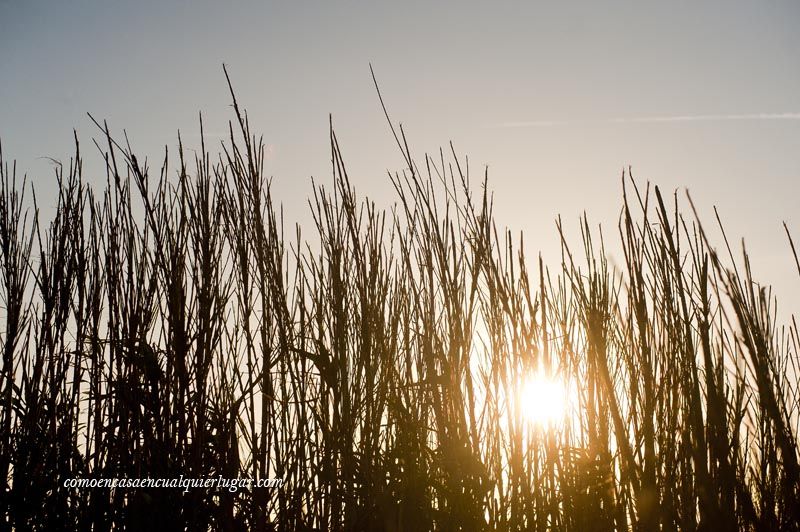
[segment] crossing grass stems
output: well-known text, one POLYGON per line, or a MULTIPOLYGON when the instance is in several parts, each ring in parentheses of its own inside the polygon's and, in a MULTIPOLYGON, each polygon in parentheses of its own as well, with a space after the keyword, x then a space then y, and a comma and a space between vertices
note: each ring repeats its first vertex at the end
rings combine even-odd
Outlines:
MULTIPOLYGON (((32 188, 7 159, 0 162, 0 529, 138 530, 147 527, 229 530, 797 530, 800 526, 800 470, 798 466, 798 325, 776 323, 775 296, 754 280, 747 252, 734 253, 725 235, 715 248, 692 203, 623 175, 621 208, 616 234, 625 258, 618 269, 608 265, 603 233, 583 217, 577 247, 558 221, 563 257, 554 269, 527 255, 523 239, 495 227, 491 193, 484 173, 475 187, 466 161, 452 149, 416 160, 401 128, 392 128, 407 167, 386 177, 396 192, 396 203, 386 210, 355 194, 333 126, 330 130, 332 179, 310 186, 311 236, 287 227, 265 172, 265 146, 231 92, 235 113, 225 142, 213 158, 204 141, 191 161, 179 136, 177 154, 166 153, 156 172, 102 122, 97 146, 107 170, 105 189, 98 194, 84 182, 78 138, 70 164, 57 166, 58 196, 53 218, 42 220, 32 188), (281 490, 68 489, 62 483, 70 477, 282 478, 281 490), (563 423, 538 431, 521 416, 519 383, 542 366, 578 388, 563 423)), ((788 260, 798 261, 789 229, 788 260)))

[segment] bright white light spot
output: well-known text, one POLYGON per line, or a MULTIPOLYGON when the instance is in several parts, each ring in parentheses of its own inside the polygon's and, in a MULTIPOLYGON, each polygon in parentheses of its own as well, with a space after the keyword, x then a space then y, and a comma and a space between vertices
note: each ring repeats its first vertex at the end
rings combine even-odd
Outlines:
POLYGON ((567 405, 567 390, 564 384, 560 379, 549 376, 540 371, 527 379, 522 385, 520 392, 520 410, 524 418, 533 424, 545 427, 554 425, 562 421, 566 415, 567 405))

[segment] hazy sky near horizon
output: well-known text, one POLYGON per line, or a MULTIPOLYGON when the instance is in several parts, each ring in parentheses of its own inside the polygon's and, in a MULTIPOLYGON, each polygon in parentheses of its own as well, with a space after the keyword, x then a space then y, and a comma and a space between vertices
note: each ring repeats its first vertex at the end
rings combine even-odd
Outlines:
POLYGON ((174 147, 178 128, 189 146, 198 146, 198 111, 202 111, 208 136, 223 136, 232 112, 221 65, 227 63, 241 105, 247 108, 251 124, 270 147, 268 169, 290 221, 308 221, 305 199, 311 191, 310 175, 323 182, 330 179, 328 116, 331 112, 351 178, 358 189, 388 208, 394 199, 385 171, 402 170, 403 162, 385 122, 368 69, 372 62, 393 120, 403 123, 415 153, 434 152, 452 140, 458 153, 468 155, 474 176, 488 166, 499 223, 526 234, 526 249, 543 251, 550 265, 559 260, 554 220, 558 214, 573 222, 586 210, 593 223, 602 223, 609 238, 615 236, 621 198, 620 172, 629 165, 642 184, 649 179, 667 192, 689 190, 709 227, 716 204, 732 238, 745 237, 758 278, 775 285, 783 311, 800 311, 800 285, 781 224, 785 220, 800 240, 800 3, 788 0, 713 2, 394 2, 390 3, 324 2, 51 2, 0 0, 0 136, 5 157, 16 159, 44 202, 53 201, 55 180, 49 157, 67 161, 72 152, 72 128, 76 128, 91 172, 86 178, 98 188, 105 182, 91 138, 98 133, 85 113, 107 120, 116 134, 126 130, 135 149, 160 162, 165 144, 174 147))

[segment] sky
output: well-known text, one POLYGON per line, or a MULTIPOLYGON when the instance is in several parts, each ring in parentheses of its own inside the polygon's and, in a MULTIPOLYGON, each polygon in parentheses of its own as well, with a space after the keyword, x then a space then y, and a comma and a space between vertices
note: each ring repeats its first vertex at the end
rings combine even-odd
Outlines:
POLYGON ((223 135, 233 115, 221 64, 227 64, 241 105, 247 109, 251 124, 269 146, 268 172, 273 178, 275 196, 283 202, 288 220, 307 224, 311 176, 323 184, 330 181, 328 117, 331 113, 352 182, 360 192, 389 208, 395 199, 386 174, 403 168, 403 160, 388 129, 369 72, 372 63, 392 119, 404 125, 414 154, 435 153, 452 141, 459 155, 468 155, 473 176, 488 170, 499 223, 525 235, 526 250, 541 250, 551 266, 560 260, 555 220, 560 213, 577 246, 577 220, 584 211, 614 237, 621 203, 621 170, 630 166, 640 184, 650 181, 668 193, 689 191, 706 225, 713 228, 716 205, 731 239, 745 238, 757 278, 777 289, 782 314, 800 311, 800 282, 781 223, 786 222, 800 240, 800 4, 792 0, 705 2, 362 2, 51 1, 0 0, 0 138, 5 159, 13 159, 34 185, 42 206, 55 202, 53 159, 70 160, 73 127, 81 140, 89 182, 99 189, 105 181, 92 140, 99 133, 86 114, 107 120, 113 132, 126 131, 135 150, 160 162, 165 144, 174 148, 178 129, 188 145, 198 146, 198 113, 202 111, 210 140, 223 135))

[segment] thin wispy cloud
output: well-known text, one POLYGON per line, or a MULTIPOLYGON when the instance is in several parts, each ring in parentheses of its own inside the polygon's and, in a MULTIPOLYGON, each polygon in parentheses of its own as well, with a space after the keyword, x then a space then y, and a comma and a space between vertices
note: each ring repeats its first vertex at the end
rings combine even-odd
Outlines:
POLYGON ((492 125, 493 127, 506 128, 544 127, 583 123, 663 123, 686 122, 717 121, 746 121, 769 120, 800 120, 800 112, 785 112, 783 113, 759 113, 716 115, 712 114, 698 115, 648 116, 644 117, 620 117, 603 120, 592 121, 543 120, 506 122, 492 125))
POLYGON ((646 123, 669 122, 711 121, 748 120, 796 120, 800 119, 800 113, 794 112, 789 112, 785 113, 764 113, 742 114, 716 115, 691 115, 661 116, 630 118, 615 118, 610 122, 621 123, 646 123))

